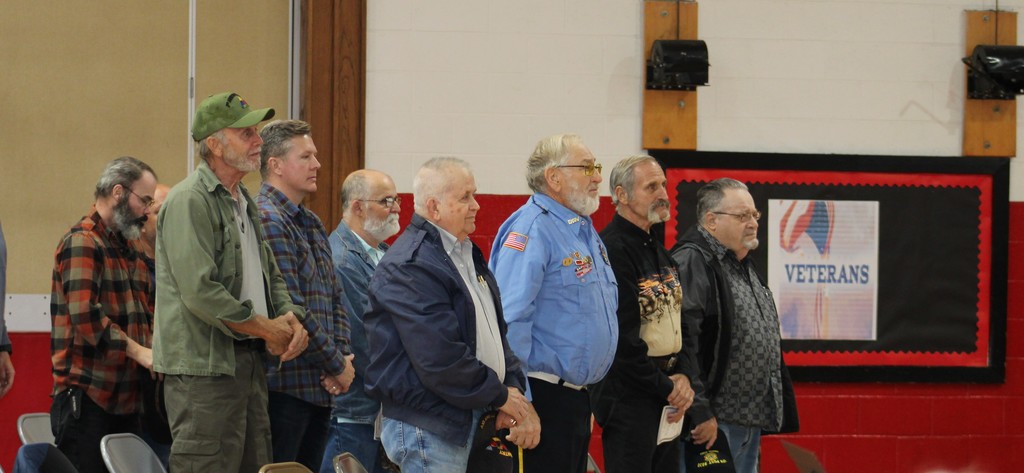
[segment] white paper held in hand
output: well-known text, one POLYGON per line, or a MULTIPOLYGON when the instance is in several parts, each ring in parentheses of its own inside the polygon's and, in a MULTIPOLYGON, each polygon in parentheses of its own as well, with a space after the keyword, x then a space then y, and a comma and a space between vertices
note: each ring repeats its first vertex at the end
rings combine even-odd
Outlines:
POLYGON ((661 444, 665 442, 673 440, 680 436, 682 431, 683 421, 681 420, 673 423, 668 421, 668 417, 676 413, 677 409, 670 405, 666 405, 663 409, 661 416, 657 438, 657 443, 661 444))

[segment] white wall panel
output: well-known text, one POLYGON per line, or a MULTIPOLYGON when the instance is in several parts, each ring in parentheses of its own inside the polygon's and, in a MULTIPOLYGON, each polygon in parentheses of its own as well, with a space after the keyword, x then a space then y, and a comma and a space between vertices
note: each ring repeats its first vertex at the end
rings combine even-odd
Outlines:
MULTIPOLYGON (((539 137, 569 131, 580 133, 601 161, 609 166, 622 157, 640 151, 643 74, 643 5, 641 1, 607 0, 440 1, 374 0, 368 6, 367 164, 407 178, 397 179, 400 190, 411 191, 411 176, 418 164, 432 155, 456 155, 472 160, 481 193, 528 193, 521 178, 526 158, 539 137)), ((995 1, 931 0, 717 0, 700 2, 699 33, 709 46, 711 86, 699 90, 698 145, 699 150, 904 155, 956 155, 960 154, 964 90, 963 68, 959 61, 964 52, 965 9, 993 9, 995 1)), ((1014 163, 1011 198, 1024 201, 1024 165, 1014 163)), ((999 2, 1002 9, 1022 9, 1024 0, 999 2)))

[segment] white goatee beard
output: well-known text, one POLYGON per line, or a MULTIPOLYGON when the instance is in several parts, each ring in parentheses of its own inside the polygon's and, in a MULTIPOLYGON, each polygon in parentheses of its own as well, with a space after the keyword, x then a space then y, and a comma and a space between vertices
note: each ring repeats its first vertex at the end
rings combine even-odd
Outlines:
POLYGON ((600 202, 600 196, 595 196, 591 197, 586 191, 581 189, 575 182, 569 182, 570 192, 567 200, 570 208, 577 213, 583 216, 588 216, 594 213, 599 208, 600 202))
POLYGON ((666 200, 659 200, 651 204, 647 217, 649 222, 652 224, 656 224, 666 222, 670 216, 669 212, 665 212, 664 216, 660 211, 662 208, 669 209, 669 202, 666 200))
POLYGON ((400 228, 397 214, 390 214, 385 219, 375 219, 369 216, 364 223, 364 230, 379 241, 383 241, 398 233, 400 228))

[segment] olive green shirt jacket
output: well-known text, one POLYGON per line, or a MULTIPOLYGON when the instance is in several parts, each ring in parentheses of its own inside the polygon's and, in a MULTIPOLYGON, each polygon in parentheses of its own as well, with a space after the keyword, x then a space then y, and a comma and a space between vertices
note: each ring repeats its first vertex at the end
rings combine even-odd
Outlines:
MULTIPOLYGON (((204 162, 195 171, 171 190, 159 213, 156 255, 156 297, 153 354, 155 371, 166 374, 208 376, 235 375, 234 340, 249 338, 228 328, 224 322, 241 323, 263 314, 255 314, 251 300, 240 301, 242 253, 240 236, 234 210, 236 203, 228 190, 204 162)), ((241 182, 238 194, 247 201, 247 225, 257 232, 267 305, 271 319, 291 311, 299 318, 305 317, 304 309, 293 304, 269 246, 264 240, 257 207, 241 182)))

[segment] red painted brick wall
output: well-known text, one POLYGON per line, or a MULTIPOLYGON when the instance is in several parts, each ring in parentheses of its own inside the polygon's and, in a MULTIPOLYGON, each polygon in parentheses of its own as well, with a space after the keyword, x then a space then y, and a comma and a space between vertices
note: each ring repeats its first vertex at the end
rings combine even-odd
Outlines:
MULTIPOLYGON (((762 471, 770 473, 796 473, 796 468, 784 452, 778 439, 783 438, 815 451, 830 473, 1007 472, 1019 471, 1024 463, 1024 392, 1024 345, 1016 342, 1015 335, 1024 329, 1024 203, 1011 203, 1007 340, 1006 383, 1001 385, 943 384, 798 384, 796 388, 803 430, 798 434, 764 440, 762 471)), ((9 470, 19 443, 14 420, 23 412, 48 411, 50 382, 49 334, 13 334, 17 375, 14 388, 0 403, 0 465, 9 470)), ((525 202, 526 196, 479 195, 481 207, 473 240, 488 253, 498 227, 509 214, 525 202)), ((595 219, 595 226, 602 229, 613 213, 606 197, 595 219)), ((411 196, 404 195, 407 203, 403 208, 402 223, 407 222, 412 211, 411 196)), ((600 451, 594 450, 594 457, 601 459, 600 451)))

